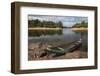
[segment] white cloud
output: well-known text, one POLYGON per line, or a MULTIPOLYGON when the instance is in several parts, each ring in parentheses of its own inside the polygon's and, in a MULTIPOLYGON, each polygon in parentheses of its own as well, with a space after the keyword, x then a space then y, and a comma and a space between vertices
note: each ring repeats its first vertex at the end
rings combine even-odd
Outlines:
POLYGON ((62 22, 64 26, 71 26, 76 23, 81 23, 79 22, 86 21, 87 23, 88 19, 87 17, 82 17, 68 16, 48 16, 44 15, 46 16, 42 15, 29 15, 28 18, 29 20, 33 20, 38 19, 42 21, 44 20, 47 21, 52 21, 56 22, 61 21, 62 22))

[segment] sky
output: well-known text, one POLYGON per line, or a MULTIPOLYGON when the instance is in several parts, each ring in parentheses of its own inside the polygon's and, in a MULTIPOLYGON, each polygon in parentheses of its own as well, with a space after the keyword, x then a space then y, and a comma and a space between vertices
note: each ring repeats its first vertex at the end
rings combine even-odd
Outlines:
POLYGON ((57 22, 61 21, 63 24, 63 26, 67 27, 71 27, 75 24, 77 23, 81 23, 83 21, 88 22, 88 18, 86 17, 82 17, 68 16, 49 16, 51 15, 48 16, 44 15, 46 16, 42 15, 29 15, 28 18, 28 20, 32 20, 39 19, 41 21, 50 21, 57 22))

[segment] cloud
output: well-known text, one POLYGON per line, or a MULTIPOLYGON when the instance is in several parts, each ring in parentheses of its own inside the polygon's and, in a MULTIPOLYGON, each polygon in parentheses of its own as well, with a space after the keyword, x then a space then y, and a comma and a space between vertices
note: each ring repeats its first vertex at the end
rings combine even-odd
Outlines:
POLYGON ((83 21, 88 22, 88 18, 86 17, 82 17, 68 16, 53 16, 39 15, 29 15, 28 18, 28 20, 33 20, 38 19, 42 21, 44 20, 45 21, 52 21, 56 22, 61 21, 62 22, 64 26, 71 26, 76 23, 79 23, 83 21))

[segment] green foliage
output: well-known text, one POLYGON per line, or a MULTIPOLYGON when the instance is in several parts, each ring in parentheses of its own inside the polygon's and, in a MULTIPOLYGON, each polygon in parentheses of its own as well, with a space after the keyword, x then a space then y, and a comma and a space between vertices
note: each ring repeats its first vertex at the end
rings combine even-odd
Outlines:
POLYGON ((77 23, 73 26, 71 27, 76 28, 81 28, 82 27, 87 28, 88 27, 88 23, 84 21, 80 22, 82 23, 77 23))
POLYGON ((63 23, 61 21, 57 22, 49 21, 41 21, 38 19, 34 20, 28 20, 28 23, 29 27, 43 27, 54 28, 58 27, 62 28, 63 27, 63 23))

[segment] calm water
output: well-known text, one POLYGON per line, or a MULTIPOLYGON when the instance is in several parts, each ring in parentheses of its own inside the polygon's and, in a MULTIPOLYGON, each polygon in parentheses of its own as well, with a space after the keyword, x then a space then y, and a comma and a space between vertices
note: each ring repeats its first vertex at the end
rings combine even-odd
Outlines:
POLYGON ((43 42, 41 43, 46 43, 51 45, 55 45, 67 43, 70 43, 74 41, 78 41, 78 40, 82 39, 82 48, 83 50, 87 50, 87 41, 88 43, 87 38, 88 40, 87 36, 87 32, 85 31, 86 32, 81 32, 77 31, 79 32, 73 31, 70 29, 63 28, 65 29, 57 30, 35 30, 29 31, 29 36, 28 40, 29 44, 34 43, 43 42))

